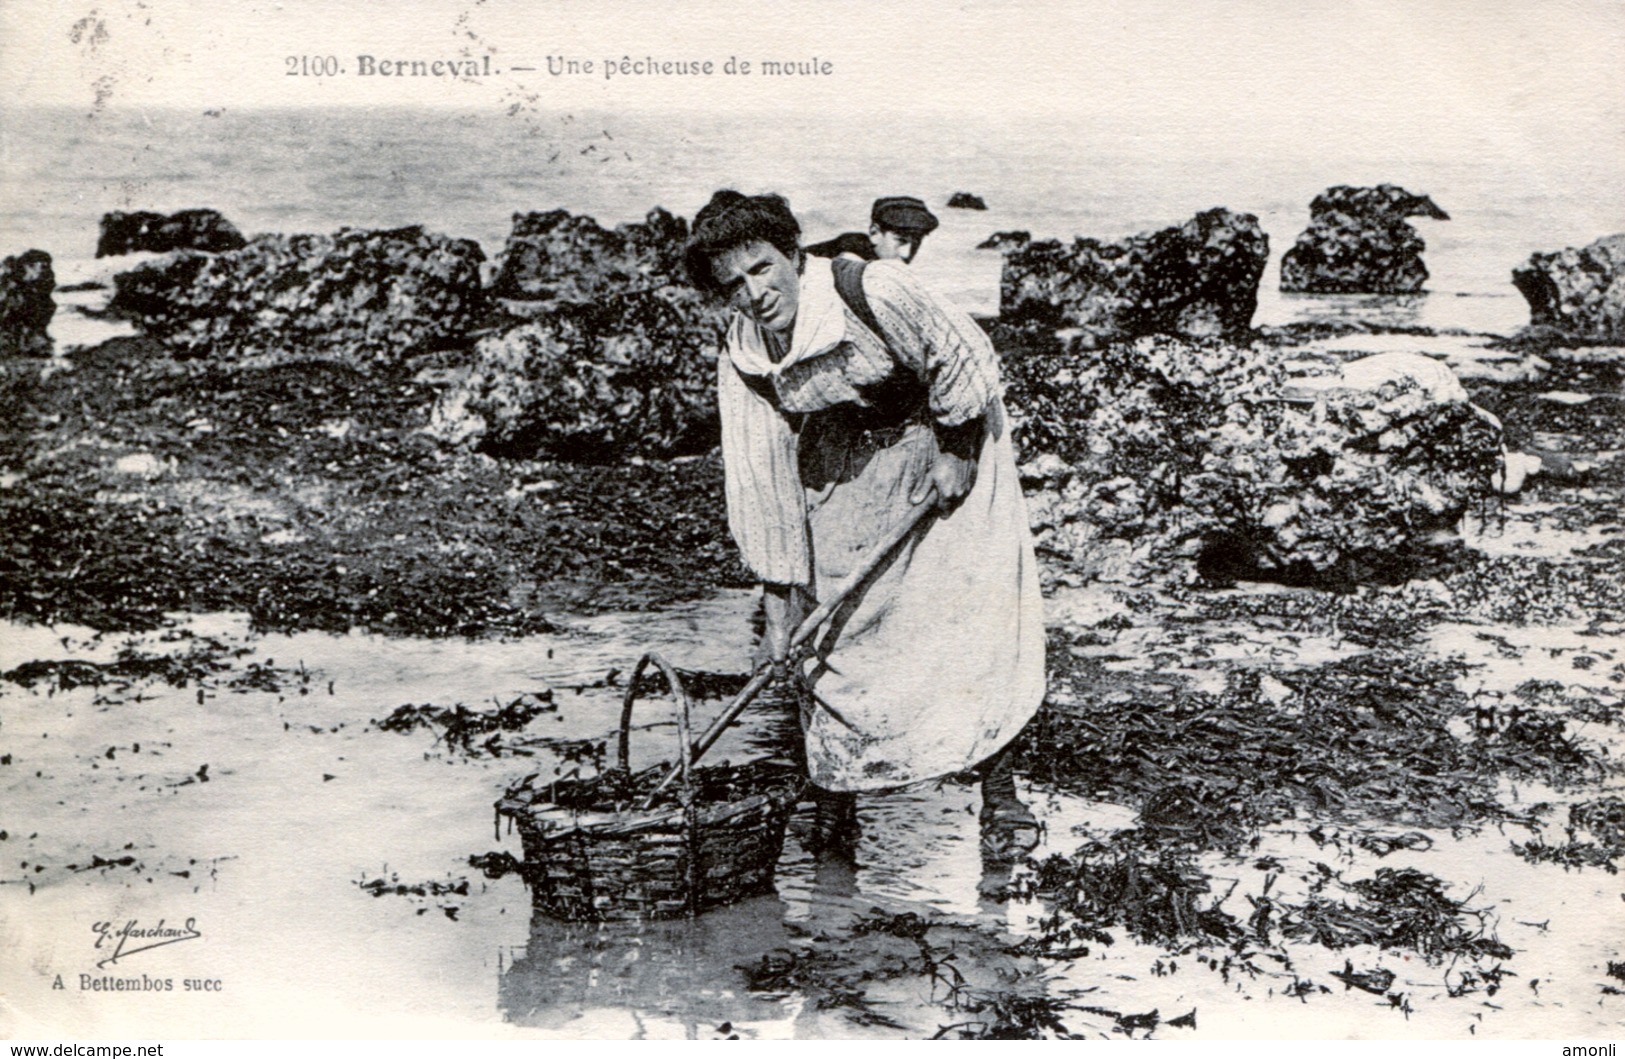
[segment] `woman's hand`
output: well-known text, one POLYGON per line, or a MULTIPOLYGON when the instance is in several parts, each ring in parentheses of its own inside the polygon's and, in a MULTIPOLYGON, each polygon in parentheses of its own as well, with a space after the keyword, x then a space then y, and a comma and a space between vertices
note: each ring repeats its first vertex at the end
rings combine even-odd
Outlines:
POLYGON ((934 488, 937 506, 943 513, 950 510, 973 488, 977 472, 977 462, 948 452, 941 452, 936 457, 927 475, 910 496, 910 504, 918 505, 926 501, 934 488))
POLYGON ((763 638, 763 646, 773 666, 775 680, 781 680, 787 677, 791 638, 807 614, 804 595, 797 586, 771 583, 764 583, 764 611, 766 621, 763 638))
POLYGON ((957 426, 936 425, 937 453, 926 475, 910 496, 910 502, 916 505, 924 503, 934 487, 938 509, 944 512, 949 511, 970 492, 976 480, 978 463, 984 435, 984 420, 978 418, 957 426))

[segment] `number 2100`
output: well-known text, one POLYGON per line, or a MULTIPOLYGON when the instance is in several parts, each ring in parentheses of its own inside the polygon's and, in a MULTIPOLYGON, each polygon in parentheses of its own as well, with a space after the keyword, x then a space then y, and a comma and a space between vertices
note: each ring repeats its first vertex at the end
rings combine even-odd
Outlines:
POLYGON ((287 66, 286 76, 339 76, 342 72, 339 60, 336 56, 289 56, 284 59, 287 66))

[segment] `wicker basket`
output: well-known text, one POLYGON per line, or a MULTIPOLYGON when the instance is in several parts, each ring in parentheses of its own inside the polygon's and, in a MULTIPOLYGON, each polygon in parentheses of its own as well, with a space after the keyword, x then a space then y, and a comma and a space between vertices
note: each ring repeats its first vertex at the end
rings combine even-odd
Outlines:
POLYGON ((496 808, 517 823, 524 849, 522 872, 531 889, 535 909, 571 921, 686 916, 771 890, 788 820, 805 784, 798 770, 784 762, 758 761, 739 767, 693 767, 690 763, 689 698, 676 671, 656 654, 641 658, 631 677, 623 704, 616 767, 592 778, 543 783, 533 780, 507 793, 496 808), (678 704, 680 782, 675 793, 647 799, 668 768, 658 767, 633 775, 628 761, 632 706, 651 664, 663 673, 678 704))

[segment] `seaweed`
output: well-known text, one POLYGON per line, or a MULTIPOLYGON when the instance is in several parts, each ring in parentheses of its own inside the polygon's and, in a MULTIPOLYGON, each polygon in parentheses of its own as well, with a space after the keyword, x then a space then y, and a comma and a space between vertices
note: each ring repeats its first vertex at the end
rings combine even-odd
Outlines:
MULTIPOLYGON (((730 698, 743 689, 750 679, 750 675, 693 670, 675 666, 675 671, 689 696, 694 699, 715 699, 730 698)), ((639 680, 636 694, 645 696, 663 694, 669 691, 669 684, 663 671, 652 666, 646 669, 639 680)))
POLYGON ((1300 906, 1278 904, 1277 925, 1285 937, 1310 941, 1334 950, 1363 945, 1418 952, 1431 963, 1452 956, 1511 958, 1512 950, 1487 932, 1488 915, 1446 895, 1444 884, 1434 876, 1411 869, 1379 868, 1373 877, 1344 884, 1355 900, 1354 904, 1316 894, 1300 906))
POLYGON ((837 953, 807 948, 777 949, 764 954, 754 963, 740 966, 748 991, 784 997, 798 992, 807 996, 815 1010, 841 1010, 847 1019, 857 1025, 904 1029, 903 1024, 876 1009, 866 998, 863 987, 867 975, 854 969, 837 953))
POLYGON ((469 897, 471 889, 469 879, 448 877, 445 881, 430 880, 404 884, 396 873, 390 873, 388 879, 381 877, 370 879, 363 878, 355 880, 359 889, 375 898, 390 896, 411 898, 417 906, 416 915, 425 915, 431 907, 437 908, 450 920, 456 921, 461 907, 448 899, 456 897, 469 897))
POLYGON ((1173 848, 1152 848, 1131 833, 1121 833, 1108 842, 1090 841, 1068 856, 1051 856, 1039 863, 1029 891, 1050 899, 1060 917, 1048 937, 1059 940, 1091 939, 1110 942, 1107 928, 1119 927, 1143 942, 1168 945, 1227 944, 1243 936, 1242 924, 1219 908, 1223 899, 1207 900, 1211 890, 1208 875, 1196 867, 1190 853, 1173 848))
POLYGON ((471 855, 468 859, 469 866, 479 869, 487 879, 499 879, 510 874, 519 874, 523 871, 521 862, 507 851, 494 851, 481 854, 471 855))
POLYGON ((523 694, 489 711, 472 710, 460 703, 448 708, 427 704, 408 704, 397 707, 385 720, 373 722, 379 730, 406 733, 422 728, 438 730, 437 741, 471 756, 483 754, 499 757, 504 753, 529 755, 529 750, 503 745, 498 734, 523 729, 539 716, 558 711, 550 689, 539 692, 523 694), (488 737, 475 743, 482 736, 488 737))
POLYGON ((1258 671, 1231 670, 1223 692, 1114 690, 1083 660, 1063 661, 1068 689, 1079 704, 1045 708, 1026 739, 1033 775, 1062 788, 1139 803, 1154 826, 1168 807, 1183 808, 1191 841, 1234 847, 1255 828, 1303 810, 1353 820, 1374 816, 1414 826, 1455 826, 1509 812, 1494 800, 1495 769, 1512 761, 1545 772, 1572 770, 1576 748, 1567 742, 1520 743, 1514 756, 1499 742, 1480 755, 1450 732, 1449 722, 1469 708, 1466 696, 1454 689, 1450 679, 1462 670, 1455 664, 1364 655, 1303 670, 1274 674, 1291 693, 1286 702, 1273 703, 1261 695, 1258 671))
POLYGON ((1557 864, 1566 870, 1577 870, 1588 867, 1602 869, 1609 874, 1618 874, 1616 859, 1622 855, 1621 850, 1586 842, 1575 841, 1572 837, 1567 842, 1557 845, 1549 845, 1538 836, 1526 843, 1512 842, 1511 849, 1530 864, 1557 864))
MULTIPOLYGON (((930 1039, 999 1040, 1079 1039, 1062 1020, 1061 1016, 1071 1009, 1065 998, 1001 991, 988 992, 972 992, 960 998, 957 1006, 963 1012, 981 1017, 974 1019, 961 1021, 939 1027, 930 1039)), ((1155 1029, 1155 1012, 1149 1027, 1134 1023, 1124 1034, 1138 1028, 1155 1029)))
POLYGON ((1625 801, 1615 795, 1599 798, 1570 806, 1566 831, 1567 841, 1560 844, 1549 844, 1539 835, 1525 843, 1512 843, 1513 850, 1530 863, 1547 863, 1560 865, 1566 870, 1576 870, 1587 867, 1600 868, 1610 874, 1618 874, 1617 860, 1625 855, 1625 801), (1581 841, 1581 834, 1589 834, 1595 841, 1581 841))
POLYGON ((1571 826, 1581 828, 1588 831, 1605 844, 1625 852, 1625 799, 1611 795, 1570 806, 1569 818, 1571 826))
POLYGON ((438 391, 433 379, 444 354, 419 355, 407 364, 354 366, 314 358, 261 362, 176 362, 147 339, 121 339, 69 355, 75 369, 42 376, 5 372, 0 380, 13 413, 0 423, 0 454, 11 477, 0 499, 0 616, 41 623, 76 622, 107 630, 161 629, 172 612, 243 611, 257 631, 368 629, 406 635, 471 636, 549 631, 548 609, 593 611, 676 601, 748 579, 727 539, 718 457, 614 464, 503 462, 471 453, 447 452, 421 432, 438 391), (119 471, 118 455, 150 456, 148 476, 119 471))
MULTIPOLYGON (((608 767, 592 775, 584 775, 576 768, 547 779, 535 772, 510 785, 498 803, 499 813, 514 814, 534 806, 549 806, 584 812, 623 812, 684 804, 689 796, 679 780, 667 781, 673 770, 672 762, 665 762, 634 772, 608 767)), ((693 800, 698 804, 734 801, 769 789, 790 785, 799 788, 804 776, 794 763, 781 759, 761 758, 737 766, 725 763, 695 767, 691 774, 693 800)))

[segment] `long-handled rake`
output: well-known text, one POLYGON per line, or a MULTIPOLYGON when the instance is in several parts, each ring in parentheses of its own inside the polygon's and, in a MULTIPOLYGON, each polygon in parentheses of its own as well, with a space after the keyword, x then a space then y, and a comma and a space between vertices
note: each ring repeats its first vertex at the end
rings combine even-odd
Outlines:
MULTIPOLYGON (((795 630, 788 645, 788 657, 791 664, 795 664, 823 624, 891 555, 898 545, 910 535, 936 506, 936 493, 934 488, 907 516, 880 541, 857 568, 829 593, 795 630)), ((692 767, 712 747, 721 735, 754 699, 773 679, 773 662, 764 660, 756 668, 748 682, 692 745, 686 765, 692 767)), ((678 761, 644 802, 646 807, 682 774, 685 763, 678 761)))

